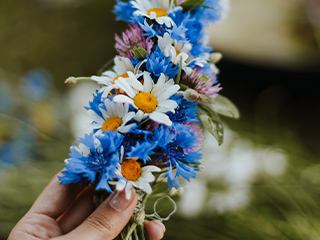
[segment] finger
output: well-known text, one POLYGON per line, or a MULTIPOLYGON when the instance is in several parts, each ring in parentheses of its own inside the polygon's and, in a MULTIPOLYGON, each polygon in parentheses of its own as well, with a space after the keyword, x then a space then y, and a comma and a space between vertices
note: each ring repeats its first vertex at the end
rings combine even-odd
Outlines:
POLYGON ((84 188, 79 184, 74 184, 64 185, 60 184, 60 180, 58 179, 58 175, 56 175, 40 195, 34 204, 31 208, 29 212, 43 214, 50 217, 55 219, 65 212, 68 207, 73 201, 79 192, 84 188))
POLYGON ((150 222, 145 220, 145 230, 148 236, 149 240, 158 240, 162 239, 166 230, 165 226, 160 222, 155 220, 150 222))
POLYGON ((60 227, 61 231, 65 234, 73 230, 74 229, 84 221, 95 209, 95 205, 93 201, 94 194, 94 190, 91 188, 87 188, 81 192, 74 201, 71 205, 70 207, 57 221, 60 227))
POLYGON ((114 239, 121 231, 129 221, 134 210, 137 202, 137 198, 133 189, 130 200, 126 199, 126 195, 124 191, 122 192, 116 192, 110 195, 82 224, 77 228, 75 230, 64 236, 63 240, 67 239, 88 240, 86 239, 97 240, 101 240, 114 239))

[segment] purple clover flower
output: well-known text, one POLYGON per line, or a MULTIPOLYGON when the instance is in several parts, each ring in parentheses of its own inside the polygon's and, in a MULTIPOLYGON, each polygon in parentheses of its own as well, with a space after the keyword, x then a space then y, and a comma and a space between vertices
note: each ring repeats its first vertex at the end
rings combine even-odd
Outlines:
POLYGON ((148 52, 148 56, 149 55, 151 54, 151 50, 154 44, 152 40, 144 36, 142 36, 144 32, 142 28, 136 24, 129 24, 129 29, 122 33, 122 40, 119 35, 116 34, 115 37, 116 42, 115 47, 118 52, 120 56, 127 57, 131 60, 133 60, 135 55, 134 54, 134 50, 140 47, 144 49, 148 52))
POLYGON ((208 97, 215 97, 222 88, 220 87, 220 83, 216 84, 217 82, 215 73, 213 73, 209 75, 203 73, 203 69, 201 68, 194 68, 190 75, 188 75, 184 73, 182 74, 180 83, 181 83, 187 86, 192 89, 196 90, 198 93, 206 95, 208 97))

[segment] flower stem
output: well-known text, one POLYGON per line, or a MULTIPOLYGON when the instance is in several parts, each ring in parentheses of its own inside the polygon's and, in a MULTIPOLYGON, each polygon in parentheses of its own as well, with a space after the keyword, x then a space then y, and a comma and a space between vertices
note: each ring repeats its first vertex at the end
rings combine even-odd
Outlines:
POLYGON ((134 235, 136 240, 140 240, 137 233, 137 229, 135 227, 134 231, 134 235))
POLYGON ((142 240, 147 240, 146 235, 145 237, 144 226, 142 225, 138 225, 138 230, 139 238, 137 239, 142 240))
POLYGON ((139 124, 140 125, 142 125, 150 120, 149 118, 145 119, 144 121, 139 124))
POLYGON ((131 236, 131 235, 135 230, 137 226, 138 225, 134 222, 131 226, 127 234, 125 239, 123 240, 129 240, 131 236))
POLYGON ((179 84, 181 76, 182 68, 182 56, 180 59, 179 69, 175 82, 177 84, 179 84))

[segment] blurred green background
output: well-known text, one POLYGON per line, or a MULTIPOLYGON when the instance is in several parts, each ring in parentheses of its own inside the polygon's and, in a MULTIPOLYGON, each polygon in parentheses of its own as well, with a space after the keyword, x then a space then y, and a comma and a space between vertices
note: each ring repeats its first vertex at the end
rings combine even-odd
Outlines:
MULTIPOLYGON (((294 17, 281 28, 293 30, 283 37, 295 42, 291 48, 281 52, 277 41, 270 42, 259 54, 259 44, 254 56, 246 53, 253 47, 251 36, 249 45, 241 42, 240 51, 234 47, 247 35, 237 38, 227 34, 233 32, 228 23, 219 25, 217 30, 211 28, 212 44, 216 51, 226 52, 225 57, 218 65, 221 71, 219 79, 223 87, 222 94, 228 97, 240 108, 241 120, 223 119, 226 125, 226 138, 223 147, 216 147, 216 142, 208 136, 204 149, 204 171, 184 189, 182 198, 177 197, 179 211, 166 223, 167 231, 164 239, 197 239, 240 240, 246 239, 263 240, 271 239, 310 240, 320 239, 320 127, 320 104, 319 85, 320 77, 319 50, 316 39, 318 28, 307 16, 307 5, 296 2, 300 12, 294 12, 294 17), (273 55, 264 56, 268 49, 277 49, 273 55), (214 35, 226 34, 226 41, 214 35)), ((125 23, 115 21, 112 12, 113 0, 1 0, 0 5, 0 208, 0 239, 6 239, 13 226, 27 211, 48 182, 61 168, 77 133, 76 119, 81 120, 84 110, 74 110, 74 105, 83 105, 74 95, 78 93, 62 83, 68 76, 91 76, 107 61, 115 56, 114 43, 114 34, 123 31, 126 27, 125 23)), ((234 13, 242 13, 241 19, 247 19, 238 4, 229 13, 230 19, 235 19, 234 13)), ((250 7, 250 0, 242 1, 250 7)), ((79 83, 79 92, 87 89, 84 84, 81 91, 79 83)), ((271 35, 273 30, 265 28, 271 35)), ((88 86, 88 91, 92 92, 92 86, 88 86)), ((292 16, 287 11, 282 14, 292 16)))

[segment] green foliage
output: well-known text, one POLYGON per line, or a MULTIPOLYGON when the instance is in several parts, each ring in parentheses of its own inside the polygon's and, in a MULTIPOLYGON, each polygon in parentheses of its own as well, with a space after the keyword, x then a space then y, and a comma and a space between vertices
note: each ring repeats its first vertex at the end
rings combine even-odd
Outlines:
POLYGON ((188 0, 184 2, 179 5, 182 6, 185 11, 192 11, 196 8, 201 6, 206 0, 188 0))
POLYGON ((219 115, 207 104, 201 103, 199 103, 199 107, 203 110, 198 113, 198 116, 204 127, 214 136, 220 146, 223 143, 224 131, 222 123, 221 123, 219 115))
POLYGON ((180 86, 180 90, 187 90, 189 88, 185 85, 180 83, 179 86, 180 86))
POLYGON ((236 119, 238 119, 240 116, 239 110, 237 108, 229 99, 221 95, 218 95, 214 98, 210 98, 209 103, 204 103, 202 104, 207 106, 207 107, 212 109, 217 113, 224 116, 236 119))
POLYGON ((181 78, 182 66, 182 58, 181 56, 180 60, 178 73, 176 77, 175 83, 178 84, 179 84, 181 78))
POLYGON ((200 120, 205 128, 214 136, 220 146, 223 142, 223 137, 224 131, 223 126, 220 119, 219 114, 228 117, 237 119, 241 116, 237 108, 230 100, 225 97, 219 95, 214 98, 207 98, 208 102, 199 102, 199 106, 201 110, 198 114, 200 120))
POLYGON ((134 52, 135 56, 138 60, 142 60, 145 59, 147 55, 147 51, 144 49, 140 47, 136 49, 134 49, 134 52))

